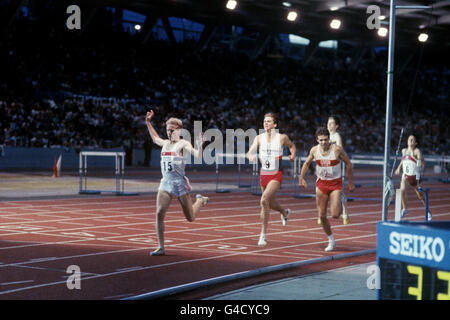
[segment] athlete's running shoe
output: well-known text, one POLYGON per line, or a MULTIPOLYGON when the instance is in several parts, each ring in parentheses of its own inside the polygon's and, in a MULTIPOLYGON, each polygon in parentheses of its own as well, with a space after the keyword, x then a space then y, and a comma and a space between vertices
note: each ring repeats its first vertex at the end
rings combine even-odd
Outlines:
POLYGON ((326 252, 329 252, 335 249, 336 245, 336 244, 335 240, 329 240, 328 246, 325 249, 326 252))
POLYGON ((152 256, 162 256, 166 254, 165 250, 164 249, 159 247, 160 248, 158 248, 149 254, 152 256))
POLYGON ((346 226, 349 222, 349 217, 347 212, 346 214, 343 214, 342 217, 344 226, 345 224, 346 226))
POLYGON ((201 199, 202 203, 202 205, 206 205, 209 201, 209 197, 202 196, 201 194, 197 194, 196 197, 196 199, 201 199))
POLYGON ((408 210, 406 209, 402 209, 401 214, 401 218, 405 217, 408 213, 408 210))
POLYGON ((341 191, 341 196, 342 214, 343 224, 346 225, 349 223, 349 218, 348 211, 345 205, 347 202, 347 198, 343 191, 342 193, 341 191))
POLYGON ((258 242, 258 246, 265 246, 267 243, 265 234, 260 234, 260 237, 258 242))
POLYGON ((281 217, 282 225, 285 226, 286 226, 288 222, 288 218, 291 213, 291 210, 290 209, 286 209, 285 212, 286 216, 283 216, 281 213, 281 217))

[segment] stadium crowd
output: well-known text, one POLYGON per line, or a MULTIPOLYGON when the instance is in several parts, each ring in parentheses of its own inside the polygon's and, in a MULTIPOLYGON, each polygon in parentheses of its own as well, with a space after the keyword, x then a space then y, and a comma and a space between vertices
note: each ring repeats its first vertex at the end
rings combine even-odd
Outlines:
MULTIPOLYGON (((102 147, 127 147, 142 148, 148 141, 144 120, 146 111, 150 108, 156 109, 155 123, 163 125, 164 119, 174 115, 185 120, 187 130, 191 128, 194 120, 202 120, 203 128, 234 129, 261 128, 263 113, 274 110, 280 117, 280 130, 290 136, 302 154, 314 144, 315 127, 325 124, 329 115, 338 115, 341 120, 340 131, 348 153, 382 153, 384 148, 386 88, 386 58, 380 57, 359 64, 359 68, 352 68, 352 61, 344 57, 319 55, 306 66, 292 59, 274 59, 263 56, 252 60, 245 54, 218 47, 197 51, 195 41, 173 44, 160 41, 151 41, 142 45, 139 35, 101 30, 81 34, 71 34, 46 25, 37 27, 32 21, 22 19, 14 25, 14 29, 0 44, 0 144, 31 147, 63 146, 67 148, 102 147)), ((396 147, 401 127, 414 132, 420 137, 420 147, 425 154, 441 154, 450 150, 449 131, 449 69, 421 69, 418 74, 413 66, 396 77, 394 101, 392 147, 396 147), (415 78, 413 89, 411 82, 415 78)), ((165 136, 164 127, 160 126, 160 133, 165 136)))

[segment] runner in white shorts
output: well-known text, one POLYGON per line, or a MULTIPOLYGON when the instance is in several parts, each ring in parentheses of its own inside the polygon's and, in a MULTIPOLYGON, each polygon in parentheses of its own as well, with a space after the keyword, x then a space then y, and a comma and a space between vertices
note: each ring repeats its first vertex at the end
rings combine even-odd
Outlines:
MULTIPOLYGON (((332 143, 343 148, 343 142, 340 134, 337 130, 339 129, 340 125, 340 120, 337 116, 333 115, 328 118, 327 127, 328 130, 330 134, 330 139, 331 143, 332 143)), ((342 215, 343 223, 346 226, 349 222, 349 214, 347 204, 347 198, 343 190, 341 190, 342 215)), ((317 223, 319 224, 321 223, 320 216, 317 223)), ((342 178, 344 179, 344 175, 342 178)))
POLYGON ((165 255, 164 240, 164 221, 165 215, 173 197, 178 198, 185 216, 189 222, 193 222, 199 212, 201 207, 207 203, 209 199, 199 194, 195 196, 197 200, 193 203, 189 194, 191 189, 189 181, 185 175, 185 161, 184 152, 190 153, 199 159, 202 154, 202 150, 201 146, 203 142, 201 136, 198 142, 198 149, 193 148, 189 141, 181 139, 180 135, 182 127, 182 120, 175 118, 171 118, 166 121, 166 130, 168 139, 161 139, 151 123, 154 113, 152 109, 146 116, 146 124, 151 137, 154 143, 162 147, 161 154, 161 167, 162 177, 158 191, 157 198, 156 225, 156 229, 158 241, 158 248, 150 254, 156 256, 165 255))

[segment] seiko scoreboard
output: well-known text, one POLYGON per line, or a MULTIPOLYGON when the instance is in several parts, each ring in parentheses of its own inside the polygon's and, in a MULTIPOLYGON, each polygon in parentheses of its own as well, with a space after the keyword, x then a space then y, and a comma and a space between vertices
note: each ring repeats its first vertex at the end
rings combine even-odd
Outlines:
POLYGON ((377 262, 380 272, 380 280, 378 294, 378 299, 411 299, 450 300, 450 221, 416 222, 378 222, 377 227, 377 262))

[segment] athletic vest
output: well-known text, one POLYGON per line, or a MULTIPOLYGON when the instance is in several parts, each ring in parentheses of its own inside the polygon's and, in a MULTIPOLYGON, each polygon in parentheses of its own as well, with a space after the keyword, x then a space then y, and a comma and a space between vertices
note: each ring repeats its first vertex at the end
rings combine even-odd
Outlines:
POLYGON ((339 137, 339 133, 338 132, 334 132, 336 133, 330 134, 330 141, 334 144, 336 144, 336 139, 338 135, 339 137))
POLYGON ((281 170, 280 162, 282 158, 283 150, 281 143, 281 138, 279 133, 276 133, 272 138, 270 144, 268 141, 267 131, 260 136, 259 147, 259 158, 261 162, 261 170, 268 171, 276 171, 281 170))
POLYGON ((161 170, 163 178, 172 178, 177 179, 184 177, 185 173, 185 167, 186 161, 184 157, 180 153, 180 149, 182 140, 181 140, 173 144, 167 141, 163 146, 161 150, 161 170))
POLYGON ((409 176, 415 176, 417 172, 417 160, 413 157, 409 155, 404 155, 406 156, 402 156, 402 161, 403 161, 402 165, 403 173, 409 176))
POLYGON ((337 179, 342 177, 342 165, 340 160, 336 158, 335 153, 335 149, 336 145, 332 143, 330 152, 328 156, 323 156, 320 151, 320 146, 318 146, 316 152, 315 156, 316 166, 316 174, 319 180, 332 180, 337 179))

